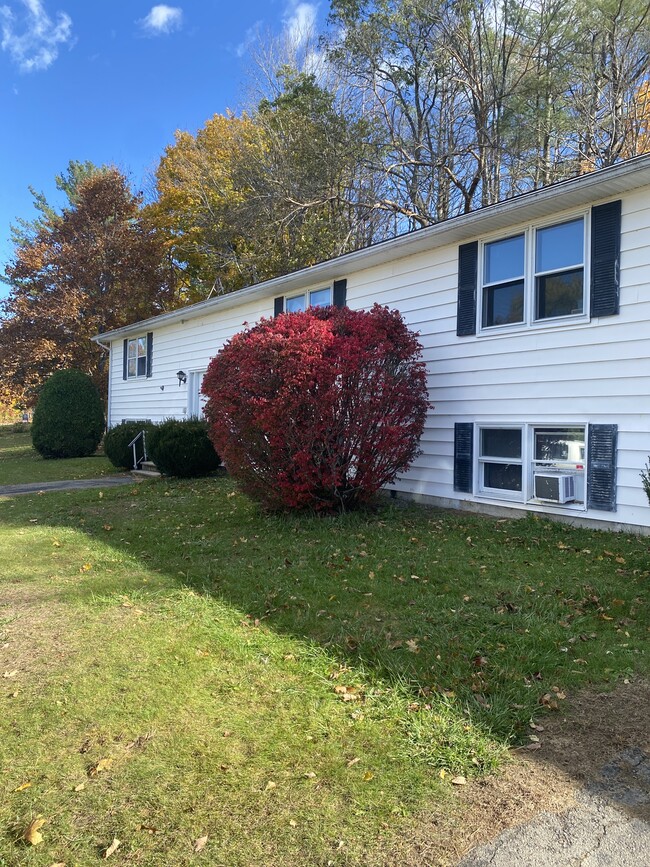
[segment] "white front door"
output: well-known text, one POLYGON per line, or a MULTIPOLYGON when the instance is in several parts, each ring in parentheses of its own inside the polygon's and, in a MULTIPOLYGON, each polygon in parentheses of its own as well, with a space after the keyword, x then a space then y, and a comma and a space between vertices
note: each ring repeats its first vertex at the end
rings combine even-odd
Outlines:
POLYGON ((201 387, 203 378, 206 370, 204 369, 199 371, 192 371, 189 373, 188 392, 188 415, 191 417, 204 418, 204 409, 207 399, 205 395, 201 394, 201 387))

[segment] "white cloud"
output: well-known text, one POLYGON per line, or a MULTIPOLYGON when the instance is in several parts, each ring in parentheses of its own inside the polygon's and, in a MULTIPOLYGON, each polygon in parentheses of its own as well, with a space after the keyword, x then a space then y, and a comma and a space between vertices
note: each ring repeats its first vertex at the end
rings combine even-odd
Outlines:
POLYGON ((22 16, 17 16, 8 5, 0 6, 0 17, 1 35, 0 48, 7 52, 22 72, 29 72, 45 70, 57 59, 60 46, 73 44, 72 27, 72 19, 64 12, 58 12, 55 21, 50 18, 45 10, 41 0, 20 0, 26 11, 22 16))
POLYGON ((283 19, 284 31, 291 44, 297 48, 301 47, 313 38, 317 18, 318 4, 305 2, 298 0, 290 0, 285 12, 283 19))
POLYGON ((150 35, 155 35, 168 34, 182 26, 183 13, 181 8, 160 4, 152 7, 147 16, 139 22, 145 31, 150 35))
POLYGON ((251 46, 255 44, 259 39, 262 25, 262 21, 258 19, 252 27, 248 28, 242 41, 235 47, 235 53, 237 57, 243 57, 251 46))

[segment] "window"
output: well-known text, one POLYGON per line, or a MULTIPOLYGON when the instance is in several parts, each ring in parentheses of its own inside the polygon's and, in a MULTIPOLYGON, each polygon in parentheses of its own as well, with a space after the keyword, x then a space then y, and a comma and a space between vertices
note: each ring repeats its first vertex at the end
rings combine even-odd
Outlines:
POLYGON ((486 244, 484 248, 483 307, 483 327, 523 322, 524 312, 524 269, 525 237, 524 234, 486 244))
POLYGON ((478 492, 496 498, 528 502, 585 503, 585 478, 586 432, 585 426, 524 425, 509 427, 478 426, 478 492))
POLYGON ((479 432, 479 484, 480 490, 486 492, 495 491, 507 496, 521 492, 523 488, 522 437, 522 428, 496 428, 482 427, 479 432))
POLYGON ((323 289, 315 290, 295 296, 286 298, 285 303, 285 308, 286 312, 297 312, 305 310, 308 297, 308 307, 314 307, 327 306, 331 305, 332 301, 331 289, 328 287, 323 289))
POLYGON ((147 374, 147 340, 146 336, 143 336, 127 340, 127 378, 140 377, 145 377, 147 374))
POLYGON ((484 329, 507 325, 521 324, 563 317, 582 315, 586 312, 585 293, 585 218, 581 217, 549 226, 531 228, 521 234, 484 243, 483 248, 481 285, 482 291, 481 325, 484 329))
POLYGON ((456 333, 459 338, 476 335, 477 329, 487 335, 499 328, 516 328, 529 325, 571 321, 580 318, 618 315, 620 310, 621 200, 614 200, 591 208, 588 214, 548 225, 531 227, 514 235, 460 244, 458 251, 458 281, 456 333))
POLYGON ((536 231, 535 248, 535 318, 539 320, 549 318, 579 314, 584 313, 584 222, 582 218, 554 226, 543 228, 536 231))

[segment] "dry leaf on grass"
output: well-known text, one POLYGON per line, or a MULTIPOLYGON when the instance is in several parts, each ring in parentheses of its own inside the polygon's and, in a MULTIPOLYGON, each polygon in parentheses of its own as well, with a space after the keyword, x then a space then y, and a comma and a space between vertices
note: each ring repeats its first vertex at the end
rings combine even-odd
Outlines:
POLYGON ((338 685, 333 688, 335 692, 344 702, 354 701, 358 700, 359 696, 355 687, 350 687, 342 685, 338 685))
POLYGON ((43 839, 40 830, 47 821, 41 817, 37 817, 28 825, 23 834, 23 839, 30 845, 35 846, 41 843, 43 839))
POLYGON ((201 852, 207 844, 208 838, 208 834, 197 839, 194 846, 194 852, 201 852))
POLYGON ((103 854, 103 858, 106 859, 113 855, 121 845, 121 841, 117 838, 114 838, 113 841, 103 854))
POLYGON ((112 766, 113 760, 112 758, 105 758, 100 760, 94 765, 89 769, 88 774, 90 777, 94 777, 107 770, 112 766))
POLYGON ((454 777, 451 781, 452 785, 461 786, 467 785, 467 781, 465 777, 461 775, 459 775, 454 777))
POLYGON ((31 787, 32 783, 28 781, 15 788, 13 792, 20 792, 25 790, 31 787))

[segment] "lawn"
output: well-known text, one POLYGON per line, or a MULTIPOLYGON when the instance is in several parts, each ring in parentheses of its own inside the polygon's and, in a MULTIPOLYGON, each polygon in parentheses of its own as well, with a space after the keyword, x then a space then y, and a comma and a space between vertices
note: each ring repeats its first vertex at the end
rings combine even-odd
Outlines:
POLYGON ((561 711, 578 688, 647 676, 649 539, 587 531, 535 520, 505 521, 385 503, 376 512, 331 519, 263 516, 226 478, 189 482, 160 481, 101 491, 77 491, 0 501, 0 703, 0 865, 95 865, 116 838, 121 843, 110 859, 128 865, 395 865, 389 852, 425 808, 454 810, 454 782, 498 768, 508 745, 532 742, 531 721, 561 711), (42 817, 42 843, 30 847, 21 836, 35 818, 42 817))
POLYGON ((74 458, 62 460, 45 460, 33 449, 29 432, 14 431, 15 425, 0 426, 0 485, 9 485, 36 482, 57 481, 67 479, 76 479, 97 478, 118 472, 104 456, 99 454, 85 458, 74 458))

